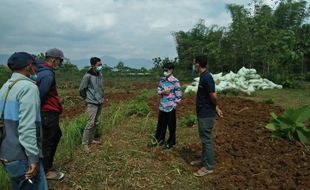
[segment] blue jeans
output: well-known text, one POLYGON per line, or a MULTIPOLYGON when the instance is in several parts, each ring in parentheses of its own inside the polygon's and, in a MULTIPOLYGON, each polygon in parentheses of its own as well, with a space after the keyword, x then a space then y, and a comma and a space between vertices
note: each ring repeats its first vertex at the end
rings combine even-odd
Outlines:
POLYGON ((30 180, 34 183, 29 182, 29 180, 25 178, 25 173, 27 172, 28 168, 29 165, 27 160, 18 160, 16 161, 15 161, 4 163, 7 172, 9 176, 10 177, 12 190, 48 190, 47 183, 45 176, 43 165, 41 160, 40 162, 40 168, 36 176, 35 176, 30 180))
POLYGON ((212 130, 215 124, 215 118, 198 118, 198 125, 199 135, 201 140, 202 146, 202 154, 201 158, 202 160, 203 166, 209 170, 213 170, 214 164, 214 150, 212 140, 212 130))

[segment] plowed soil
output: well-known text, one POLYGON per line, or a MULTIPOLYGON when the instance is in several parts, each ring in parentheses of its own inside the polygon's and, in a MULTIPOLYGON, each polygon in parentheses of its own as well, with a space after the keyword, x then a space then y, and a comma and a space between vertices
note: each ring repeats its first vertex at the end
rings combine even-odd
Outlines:
MULTIPOLYGON (((217 189, 302 189, 306 190, 310 189, 310 149, 306 147, 298 142, 292 142, 282 139, 272 141, 270 132, 263 127, 270 121, 270 111, 279 114, 283 112, 282 108, 235 97, 220 97, 219 100, 221 108, 224 114, 224 118, 217 121, 215 128, 213 132, 216 160, 215 172, 200 182, 217 189)), ((193 143, 187 147, 183 147, 180 151, 181 156, 188 163, 193 160, 199 158, 201 150, 200 143, 193 143)), ((177 118, 186 116, 186 112, 195 110, 195 96, 185 96, 182 101, 182 105, 177 108, 177 118)), ((148 103, 152 109, 152 114, 156 116, 158 111, 158 97, 154 96, 148 103)), ((194 171, 200 167, 190 167, 194 171)))

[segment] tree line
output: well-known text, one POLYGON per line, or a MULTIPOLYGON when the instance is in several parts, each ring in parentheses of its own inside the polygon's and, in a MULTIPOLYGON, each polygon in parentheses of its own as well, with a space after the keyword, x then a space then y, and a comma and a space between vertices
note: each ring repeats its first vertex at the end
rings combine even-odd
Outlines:
POLYGON ((306 22, 310 15, 310 8, 304 0, 297 1, 289 0, 279 0, 274 8, 265 4, 261 1, 256 0, 251 2, 251 8, 235 4, 229 4, 225 6, 230 13, 232 18, 232 22, 228 27, 210 26, 206 26, 204 20, 200 20, 191 30, 174 32, 173 35, 175 38, 177 48, 179 68, 190 70, 192 67, 192 62, 195 55, 200 54, 207 54, 209 59, 209 67, 214 72, 221 72, 238 71, 241 67, 254 68, 262 75, 277 81, 285 80, 293 76, 298 76, 299 79, 310 79, 310 24, 306 22))

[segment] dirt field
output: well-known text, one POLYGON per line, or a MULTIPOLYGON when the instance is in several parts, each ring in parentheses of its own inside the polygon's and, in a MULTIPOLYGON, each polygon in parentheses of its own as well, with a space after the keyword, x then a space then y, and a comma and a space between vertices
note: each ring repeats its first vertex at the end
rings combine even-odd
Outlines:
MULTIPOLYGON (((310 152, 309 147, 306 147, 298 142, 291 142, 281 139, 272 141, 270 132, 263 127, 270 121, 270 111, 279 114, 283 112, 282 108, 235 97, 231 97, 219 96, 219 102, 224 114, 224 118, 218 121, 214 130, 214 138, 216 157, 215 173, 203 178, 198 179, 201 186, 205 185, 217 189, 296 189, 305 190, 310 189, 310 152)), ((177 155, 182 157, 187 163, 200 157, 201 149, 200 142, 195 142, 189 143, 185 146, 180 146, 174 150, 177 155)), ((128 92, 106 93, 107 100, 105 107, 114 102, 118 102, 132 99, 137 93, 141 86, 133 86, 128 92)), ((195 96, 184 96, 182 103, 177 110, 177 118, 185 117, 189 111, 195 112, 195 96)), ((70 117, 78 115, 85 111, 84 103, 81 101, 76 104, 78 106, 67 109, 62 117, 70 117)), ((158 111, 158 104, 159 98, 155 95, 149 99, 149 105, 151 108, 151 116, 156 118, 158 111)), ((156 159, 163 162, 173 159, 170 155, 159 151, 156 159)), ((189 171, 195 172, 199 167, 193 167, 188 164, 184 167, 189 171)), ((154 88, 154 85, 144 85, 148 89, 154 88)))
MULTIPOLYGON (((214 137, 216 156, 216 172, 208 177, 207 182, 212 184, 215 189, 305 189, 310 189, 310 150, 298 142, 291 142, 281 139, 272 142, 270 133, 264 127, 270 120, 270 112, 274 112, 278 114, 284 111, 279 107, 274 107, 263 103, 259 103, 235 97, 220 97, 219 101, 224 114, 224 118, 218 121, 214 130, 214 137)), ((188 163, 193 160, 199 159, 201 148, 200 144, 196 143, 183 148, 179 151, 182 156, 188 163)), ((183 98, 182 104, 177 110, 178 117, 182 116, 190 110, 194 111, 194 97, 186 97, 183 98)), ((149 104, 152 108, 152 112, 155 116, 158 111, 158 97, 153 97, 149 104)), ((199 168, 192 167, 193 172, 199 168)))

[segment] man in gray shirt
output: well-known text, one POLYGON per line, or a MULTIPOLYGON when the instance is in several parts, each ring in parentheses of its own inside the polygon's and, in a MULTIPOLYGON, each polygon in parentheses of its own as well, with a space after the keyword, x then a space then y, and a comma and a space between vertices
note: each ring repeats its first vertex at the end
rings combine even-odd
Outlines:
POLYGON ((87 105, 87 112, 88 116, 87 123, 85 127, 82 139, 82 145, 84 146, 84 150, 88 153, 90 152, 89 145, 92 144, 97 144, 101 142, 94 140, 95 131, 99 123, 99 117, 102 109, 102 105, 104 100, 103 87, 103 78, 101 72, 102 68, 102 64, 100 58, 96 57, 92 57, 90 60, 91 67, 88 71, 84 76, 82 80, 80 85, 79 90, 81 96, 85 101, 87 105))

